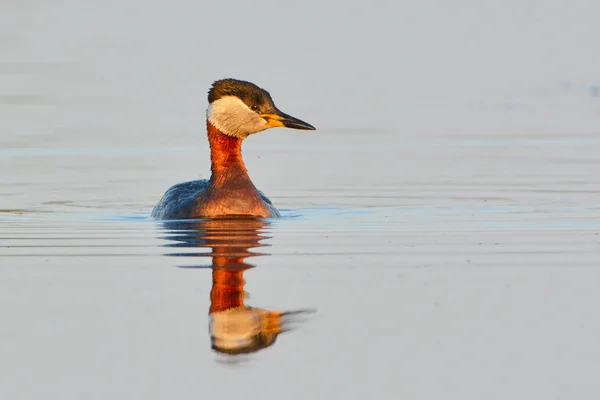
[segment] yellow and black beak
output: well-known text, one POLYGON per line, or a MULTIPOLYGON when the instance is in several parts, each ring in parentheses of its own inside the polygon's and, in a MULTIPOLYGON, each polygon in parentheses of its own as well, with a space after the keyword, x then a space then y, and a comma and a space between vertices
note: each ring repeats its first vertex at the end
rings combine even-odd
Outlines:
POLYGON ((260 114, 260 116, 266 120, 269 127, 285 127, 294 129, 309 130, 315 130, 316 128, 309 124, 296 118, 277 110, 274 111, 276 112, 260 114))

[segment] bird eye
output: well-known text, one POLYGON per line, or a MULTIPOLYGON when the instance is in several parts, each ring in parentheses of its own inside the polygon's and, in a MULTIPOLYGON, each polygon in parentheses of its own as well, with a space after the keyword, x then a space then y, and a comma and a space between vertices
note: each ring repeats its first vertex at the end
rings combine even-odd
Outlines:
POLYGON ((253 111, 258 111, 259 107, 256 105, 252 105, 251 108, 253 111))

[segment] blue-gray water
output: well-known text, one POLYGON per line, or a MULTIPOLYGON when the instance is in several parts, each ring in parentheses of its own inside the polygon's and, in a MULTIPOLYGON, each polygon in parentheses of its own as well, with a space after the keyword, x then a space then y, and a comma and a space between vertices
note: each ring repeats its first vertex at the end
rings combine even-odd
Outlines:
POLYGON ((310 1, 295 5, 272 2, 207 3, 191 1, 28 1, 0 3, 0 353, 0 399, 262 398, 559 399, 597 399, 600 394, 597 372, 600 368, 600 320, 597 316, 600 246, 600 68, 598 6, 593 2, 444 1, 358 4, 310 1), (204 124, 207 90, 213 80, 229 76, 251 80, 270 91, 279 108, 318 127, 316 132, 273 129, 249 138, 244 146, 245 161, 253 179, 283 213, 282 219, 267 221, 201 221, 191 224, 167 224, 149 219, 149 213, 166 188, 177 182, 208 176, 209 164, 204 124), (235 335, 249 327, 262 326, 262 341, 247 354, 230 356, 212 347, 211 332, 237 338, 226 345, 239 347, 246 342, 235 335), (306 311, 282 317, 280 335, 264 313, 306 311))

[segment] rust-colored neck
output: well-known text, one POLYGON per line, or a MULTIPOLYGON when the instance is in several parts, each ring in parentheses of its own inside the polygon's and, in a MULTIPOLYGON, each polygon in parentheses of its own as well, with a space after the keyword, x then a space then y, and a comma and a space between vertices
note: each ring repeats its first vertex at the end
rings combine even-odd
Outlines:
POLYGON ((207 120, 207 131, 211 154, 211 169, 212 173, 210 181, 213 186, 222 186, 226 181, 230 181, 249 178, 242 157, 241 151, 242 139, 227 135, 223 133, 207 120))
POLYGON ((212 274, 213 282, 210 294, 211 303, 209 313, 217 312, 244 306, 244 300, 246 296, 246 292, 244 291, 245 281, 243 277, 244 269, 213 268, 212 274))

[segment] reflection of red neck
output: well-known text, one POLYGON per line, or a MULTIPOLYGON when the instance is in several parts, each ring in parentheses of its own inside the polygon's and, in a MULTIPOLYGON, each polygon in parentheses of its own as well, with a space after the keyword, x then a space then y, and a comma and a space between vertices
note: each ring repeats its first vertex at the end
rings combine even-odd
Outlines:
POLYGON ((209 313, 217 312, 244 306, 244 299, 246 296, 244 289, 245 282, 243 275, 245 269, 213 268, 212 276, 213 280, 212 288, 210 294, 211 303, 209 313))
POLYGON ((207 131, 211 154, 211 169, 212 173, 210 181, 213 186, 222 186, 226 180, 230 180, 236 177, 248 177, 247 171, 242 158, 241 150, 241 146, 243 139, 227 135, 223 133, 211 123, 207 120, 207 131))

